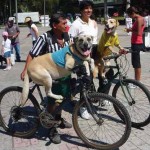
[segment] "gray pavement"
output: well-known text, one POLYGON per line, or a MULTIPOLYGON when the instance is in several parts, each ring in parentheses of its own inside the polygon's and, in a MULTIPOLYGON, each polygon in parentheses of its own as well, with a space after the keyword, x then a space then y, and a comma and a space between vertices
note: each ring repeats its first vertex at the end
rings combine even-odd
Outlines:
MULTIPOLYGON (((57 145, 50 143, 48 138, 46 138, 47 133, 46 131, 42 132, 43 136, 43 137, 34 136, 33 138, 29 139, 23 139, 9 136, 2 128, 0 125, 0 150, 54 150, 85 150, 90 149, 86 147, 86 146, 79 138, 76 134, 73 128, 69 129, 59 130, 60 134, 61 134, 62 140, 61 144, 57 145)), ((24 84, 23 83, 20 79, 20 74, 23 69, 25 62, 26 57, 32 45, 31 43, 31 39, 30 38, 26 39, 25 38, 28 32, 28 28, 22 26, 20 35, 21 51, 21 56, 22 62, 18 63, 15 64, 10 71, 3 71, 3 67, 0 67, 0 91, 5 88, 14 85, 21 86, 24 84)), ((138 129, 132 128, 132 131, 130 136, 127 142, 122 146, 117 149, 122 150, 150 150, 150 125, 146 125, 148 126, 141 128, 143 129, 138 129)), ((148 52, 144 53, 141 53, 142 71, 142 78, 141 82, 142 82, 150 89, 149 85, 150 83, 150 69, 149 67, 150 53, 148 52)), ((127 35, 123 30, 125 26, 119 26, 117 31, 118 31, 121 46, 130 47, 130 36, 127 35)), ((67 112, 63 111, 63 114, 64 118, 65 118, 71 122, 71 116, 72 115, 67 112)), ((131 65, 128 72, 128 76, 132 78, 134 77, 133 72, 132 66, 131 65)), ((41 34, 50 29, 47 27, 39 27, 40 33, 41 34)), ((99 38, 103 30, 103 26, 99 25, 99 38)), ((1 28, 0 31, 0 44, 2 40, 1 34, 2 35, 3 28, 1 28)), ((130 62, 130 53, 128 57, 128 58, 130 62)))

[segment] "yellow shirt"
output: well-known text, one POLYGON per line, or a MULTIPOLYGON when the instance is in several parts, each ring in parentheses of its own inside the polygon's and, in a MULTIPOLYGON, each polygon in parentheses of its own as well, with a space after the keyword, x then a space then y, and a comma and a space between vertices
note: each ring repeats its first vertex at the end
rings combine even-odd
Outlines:
POLYGON ((116 46, 116 48, 119 44, 118 35, 116 32, 114 35, 107 34, 106 31, 104 31, 99 41, 98 46, 98 52, 100 55, 102 57, 110 55, 112 53, 110 49, 108 48, 109 46, 113 47, 116 46))

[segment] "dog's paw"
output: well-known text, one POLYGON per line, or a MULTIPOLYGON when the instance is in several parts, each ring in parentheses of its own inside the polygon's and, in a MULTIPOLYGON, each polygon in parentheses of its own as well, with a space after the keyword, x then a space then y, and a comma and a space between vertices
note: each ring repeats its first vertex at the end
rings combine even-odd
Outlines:
POLYGON ((94 71, 95 66, 94 61, 92 58, 90 64, 91 71, 94 71))
POLYGON ((60 100, 64 99, 62 95, 57 95, 56 94, 55 99, 60 100))

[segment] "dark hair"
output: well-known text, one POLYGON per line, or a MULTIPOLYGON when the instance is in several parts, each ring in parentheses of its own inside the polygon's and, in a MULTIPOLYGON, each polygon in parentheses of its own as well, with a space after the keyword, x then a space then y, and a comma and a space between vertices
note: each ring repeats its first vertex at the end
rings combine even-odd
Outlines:
POLYGON ((50 21, 50 24, 49 24, 51 28, 53 28, 53 24, 56 23, 57 25, 60 21, 60 18, 65 19, 66 19, 66 16, 64 14, 60 13, 56 13, 52 15, 49 21, 50 21))
POLYGON ((94 5, 93 2, 89 0, 84 0, 80 2, 79 7, 80 11, 84 10, 86 8, 84 7, 91 6, 93 9, 94 5))
POLYGON ((139 11, 137 7, 132 6, 130 7, 126 10, 126 13, 130 15, 130 14, 135 13, 139 14, 139 11))

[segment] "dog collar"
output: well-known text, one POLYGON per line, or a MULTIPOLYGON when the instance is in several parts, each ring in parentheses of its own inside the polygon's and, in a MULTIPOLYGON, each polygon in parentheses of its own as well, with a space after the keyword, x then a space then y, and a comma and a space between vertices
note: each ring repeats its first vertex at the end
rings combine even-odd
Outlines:
MULTIPOLYGON (((75 60, 77 60, 77 62, 82 62, 82 59, 78 57, 78 56, 73 53, 72 52, 70 48, 69 49, 70 54, 74 57, 75 60)), ((78 50, 77 52, 79 53, 78 50)))

